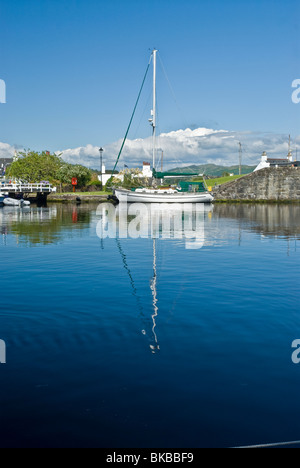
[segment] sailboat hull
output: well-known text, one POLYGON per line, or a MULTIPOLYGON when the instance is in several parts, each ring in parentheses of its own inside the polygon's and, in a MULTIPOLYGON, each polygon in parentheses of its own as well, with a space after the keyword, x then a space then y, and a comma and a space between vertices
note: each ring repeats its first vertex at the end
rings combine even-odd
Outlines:
POLYGON ((212 195, 208 192, 198 193, 187 192, 163 193, 159 193, 159 190, 155 191, 148 191, 132 192, 128 190, 124 189, 115 189, 115 195, 120 202, 135 203, 180 203, 212 203, 214 199, 212 195))

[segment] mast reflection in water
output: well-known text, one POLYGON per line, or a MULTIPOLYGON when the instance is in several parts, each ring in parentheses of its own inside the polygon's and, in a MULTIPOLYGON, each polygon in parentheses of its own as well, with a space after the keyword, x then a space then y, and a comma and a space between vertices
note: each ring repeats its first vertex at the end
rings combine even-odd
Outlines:
POLYGON ((300 205, 218 205, 190 213, 145 207, 118 208, 83 205, 51 205, 47 208, 31 207, 25 210, 0 210, 1 245, 1 298, 0 339, 6 343, 6 364, 1 365, 1 447, 168 447, 172 448, 244 446, 300 438, 297 411, 299 407, 299 367, 292 362, 292 342, 300 339, 299 232, 300 205))
POLYGON ((98 205, 97 214, 100 218, 97 227, 97 234, 100 239, 108 238, 133 239, 143 238, 162 239, 172 239, 185 240, 185 245, 187 249, 198 249, 203 247, 205 239, 205 219, 213 210, 213 205, 209 204, 152 204, 132 203, 134 204, 121 203, 116 207, 109 203, 98 205))
POLYGON ((101 240, 101 245, 103 249, 103 239, 108 238, 116 238, 119 251, 123 262, 124 268, 128 275, 133 293, 138 303, 138 308, 144 317, 143 307, 139 298, 131 270, 129 269, 127 258, 121 246, 121 239, 132 238, 132 239, 143 238, 153 238, 153 275, 150 281, 150 288, 152 295, 152 305, 153 311, 151 317, 152 321, 151 332, 142 329, 143 335, 147 336, 152 335, 152 341, 149 346, 153 354, 160 350, 157 334, 157 320, 159 311, 158 286, 157 257, 157 244, 160 240, 175 239, 184 240, 186 249, 199 249, 203 247, 205 238, 205 216, 211 214, 213 209, 213 205, 195 204, 133 204, 121 203, 116 207, 111 204, 102 204, 98 206, 97 215, 101 217, 97 227, 97 233, 101 240))

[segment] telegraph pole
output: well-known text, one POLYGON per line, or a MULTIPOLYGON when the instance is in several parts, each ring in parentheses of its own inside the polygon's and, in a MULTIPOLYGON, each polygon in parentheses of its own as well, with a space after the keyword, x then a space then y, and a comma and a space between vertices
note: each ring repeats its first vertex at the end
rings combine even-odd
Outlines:
POLYGON ((102 188, 100 189, 103 189, 103 169, 102 171, 103 163, 103 153, 104 149, 102 147, 99 149, 100 157, 100 166, 101 182, 102 188))
POLYGON ((242 175, 242 145, 240 141, 239 144, 239 175, 242 175))

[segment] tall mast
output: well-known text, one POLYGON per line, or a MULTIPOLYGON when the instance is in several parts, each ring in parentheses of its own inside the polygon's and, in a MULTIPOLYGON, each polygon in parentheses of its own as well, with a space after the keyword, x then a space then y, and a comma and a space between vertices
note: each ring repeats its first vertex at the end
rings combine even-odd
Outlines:
POLYGON ((152 117, 153 137, 153 170, 155 169, 156 159, 156 76, 157 56, 157 51, 155 48, 153 51, 153 104, 152 117))

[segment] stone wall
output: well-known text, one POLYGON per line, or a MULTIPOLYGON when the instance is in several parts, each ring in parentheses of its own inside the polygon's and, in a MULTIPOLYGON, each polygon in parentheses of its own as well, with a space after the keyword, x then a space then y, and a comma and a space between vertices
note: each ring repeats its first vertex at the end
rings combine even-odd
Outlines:
POLYGON ((235 181, 227 183, 221 186, 213 188, 213 192, 216 200, 233 201, 283 201, 300 201, 300 167, 290 167, 286 168, 269 168, 261 170, 243 177, 235 181))

